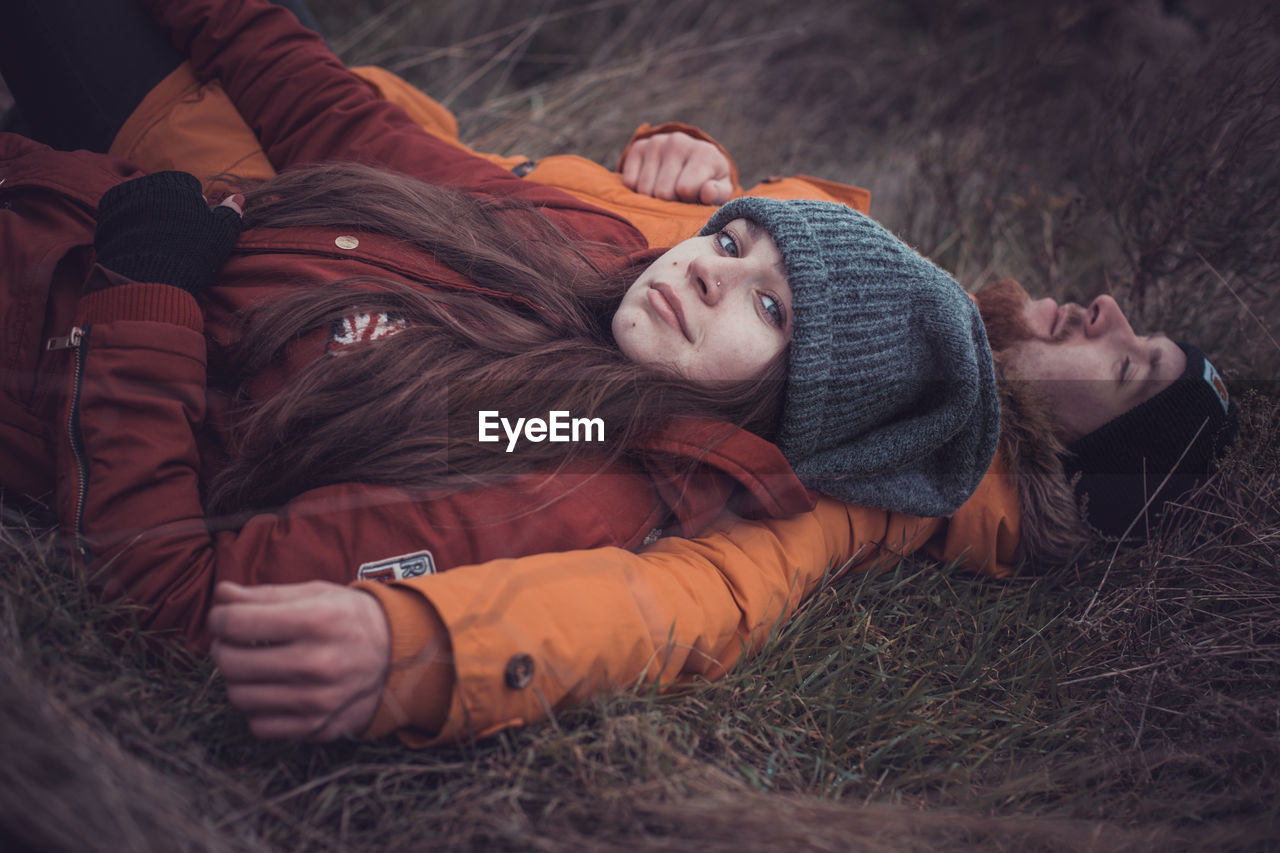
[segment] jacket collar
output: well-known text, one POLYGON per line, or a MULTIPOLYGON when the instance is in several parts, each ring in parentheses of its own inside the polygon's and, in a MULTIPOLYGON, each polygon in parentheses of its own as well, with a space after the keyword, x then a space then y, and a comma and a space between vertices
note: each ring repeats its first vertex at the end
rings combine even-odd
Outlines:
POLYGON ((740 515, 750 518, 785 517, 814 509, 816 498, 802 484, 781 452, 774 444, 747 431, 722 421, 683 417, 674 419, 640 443, 639 449, 644 452, 643 463, 661 496, 677 519, 680 529, 666 531, 671 535, 694 535, 704 529, 727 506, 740 515))

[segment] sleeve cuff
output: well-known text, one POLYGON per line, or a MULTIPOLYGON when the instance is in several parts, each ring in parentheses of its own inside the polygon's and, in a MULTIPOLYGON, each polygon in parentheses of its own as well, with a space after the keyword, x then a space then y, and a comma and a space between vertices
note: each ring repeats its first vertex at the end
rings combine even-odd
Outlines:
POLYGON ((388 676, 381 701, 373 720, 361 737, 371 739, 395 732, 413 745, 425 745, 443 729, 451 704, 455 679, 451 644, 446 627, 432 604, 415 590, 369 581, 360 581, 351 586, 376 597, 387 615, 391 633, 391 658, 388 676))
POLYGON ((87 324, 126 320, 138 320, 169 323, 187 327, 199 333, 203 333, 203 315, 195 298, 184 290, 167 284, 134 282, 96 264, 91 272, 84 296, 78 306, 78 323, 87 324))

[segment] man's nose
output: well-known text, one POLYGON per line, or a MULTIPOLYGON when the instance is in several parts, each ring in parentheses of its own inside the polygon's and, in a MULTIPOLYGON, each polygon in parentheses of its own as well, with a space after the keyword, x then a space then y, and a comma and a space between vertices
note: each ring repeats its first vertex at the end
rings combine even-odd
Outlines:
POLYGON ((1110 295, 1102 295, 1093 300, 1086 311, 1084 331, 1086 337, 1093 338, 1108 336, 1123 338, 1134 338, 1135 334, 1123 312, 1116 301, 1110 295))

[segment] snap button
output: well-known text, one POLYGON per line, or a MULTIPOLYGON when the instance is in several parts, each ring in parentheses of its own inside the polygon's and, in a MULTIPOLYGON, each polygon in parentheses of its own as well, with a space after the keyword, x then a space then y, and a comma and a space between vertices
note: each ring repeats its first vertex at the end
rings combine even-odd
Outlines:
POLYGON ((507 686, 513 689, 521 689, 529 685, 532 681, 535 666, 533 658, 529 654, 520 653, 510 658, 505 668, 504 679, 507 686))
POLYGON ((343 235, 336 237, 335 242, 336 246, 345 250, 351 250, 356 248, 360 245, 358 239, 352 236, 343 235))

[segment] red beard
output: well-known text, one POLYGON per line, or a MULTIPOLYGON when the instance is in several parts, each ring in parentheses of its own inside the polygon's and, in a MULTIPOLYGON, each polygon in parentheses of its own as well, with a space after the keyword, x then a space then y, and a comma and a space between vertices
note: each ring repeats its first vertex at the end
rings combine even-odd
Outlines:
POLYGON ((1023 312, 1029 296, 1026 290, 1014 279, 1003 279, 986 286, 974 295, 986 330, 991 349, 996 353, 1022 341, 1037 337, 1026 323, 1023 312))
POLYGON ((1051 343, 1057 343, 1068 340, 1083 328, 1089 310, 1073 303, 1062 306, 1062 315, 1051 337, 1034 331, 1027 323, 1024 310, 1030 298, 1024 288, 1013 279, 1003 279, 985 287, 975 295, 992 351, 1001 352, 1022 341, 1035 339, 1051 343))

